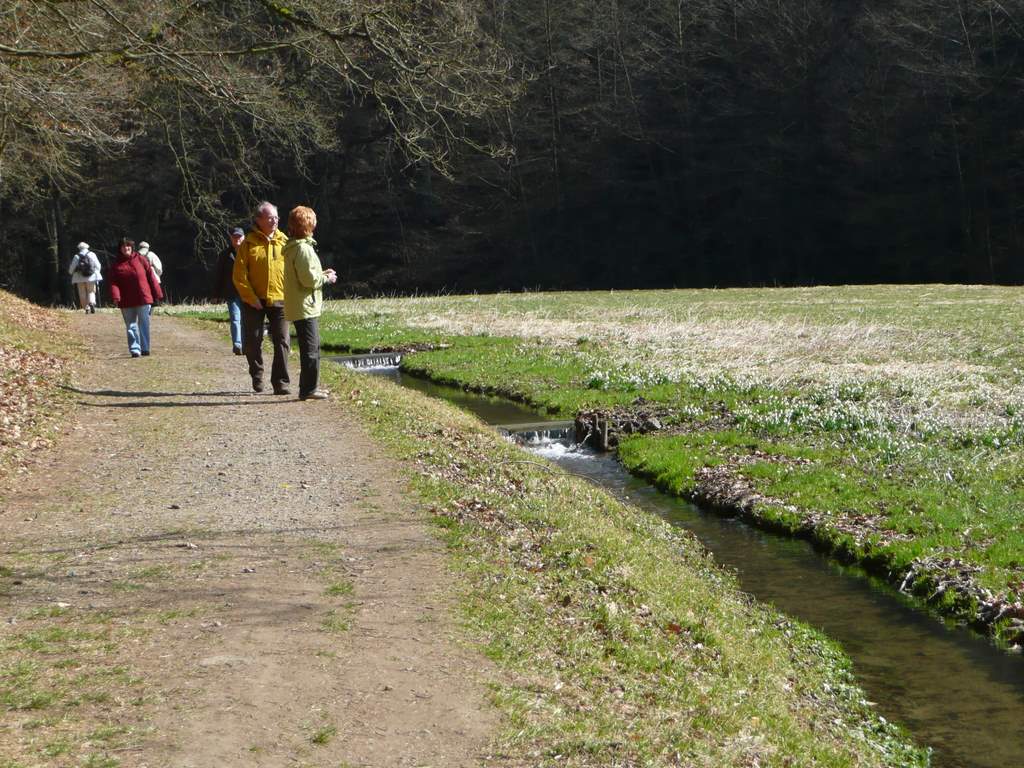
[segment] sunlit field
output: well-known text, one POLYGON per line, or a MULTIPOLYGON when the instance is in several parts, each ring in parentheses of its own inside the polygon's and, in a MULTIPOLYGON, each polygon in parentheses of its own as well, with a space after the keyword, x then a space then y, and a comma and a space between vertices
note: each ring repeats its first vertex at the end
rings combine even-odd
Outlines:
POLYGON ((996 428, 1018 423, 1014 418, 1024 403, 1021 344, 1024 327, 1024 291, 1014 288, 943 286, 882 286, 801 289, 525 294, 382 300, 330 303, 330 313, 341 318, 376 319, 446 335, 487 334, 541 340, 554 347, 573 351, 593 376, 626 381, 631 374, 638 386, 660 381, 715 388, 723 384, 748 389, 767 387, 837 395, 840 401, 844 390, 857 390, 862 418, 920 429, 937 427, 996 428), (588 341, 599 347, 598 355, 578 352, 588 341))
POLYGON ((629 468, 669 491, 737 507, 763 523, 814 536, 842 556, 862 560, 944 610, 993 626, 1010 642, 1024 635, 1024 461, 1024 357, 1022 351, 1024 289, 952 286, 883 286, 835 288, 527 294, 332 301, 321 322, 324 346, 355 351, 390 349, 418 350, 402 361, 406 370, 475 389, 500 393, 567 415, 596 410, 619 425, 653 413, 660 428, 643 435, 620 434, 620 456, 629 468))

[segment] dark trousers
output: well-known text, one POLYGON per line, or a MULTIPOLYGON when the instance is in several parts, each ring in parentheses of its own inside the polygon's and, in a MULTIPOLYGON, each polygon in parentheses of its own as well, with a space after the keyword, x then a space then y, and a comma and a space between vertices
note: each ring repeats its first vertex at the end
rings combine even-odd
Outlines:
POLYGON ((317 389, 320 363, 319 317, 309 319, 293 321, 299 346, 300 367, 299 392, 300 397, 307 396, 317 389))
POLYGON ((288 324, 285 318, 283 306, 272 306, 256 309, 242 302, 242 327, 243 349, 249 365, 249 371, 253 382, 262 382, 264 370, 262 347, 265 319, 269 324, 274 353, 271 375, 271 384, 275 390, 287 386, 290 381, 287 364, 290 347, 289 342, 288 324))

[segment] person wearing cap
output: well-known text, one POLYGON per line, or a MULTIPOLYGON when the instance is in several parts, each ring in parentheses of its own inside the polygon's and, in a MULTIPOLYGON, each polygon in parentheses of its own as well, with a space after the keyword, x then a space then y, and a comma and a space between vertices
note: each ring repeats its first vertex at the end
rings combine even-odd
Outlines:
POLYGON ((232 274, 237 252, 240 245, 245 236, 244 230, 239 227, 233 227, 228 233, 230 244, 219 253, 215 273, 215 279, 213 289, 214 297, 225 301, 227 305, 233 353, 237 355, 242 355, 241 308, 241 300, 233 282, 232 274))
POLYGON ((77 244, 77 252, 69 264, 69 272, 72 284, 76 287, 81 309, 86 313, 96 313, 96 297, 98 286, 102 279, 100 262, 96 254, 89 249, 89 245, 85 241, 77 244))
POLYGON ((323 269, 315 249, 316 243, 312 236, 317 222, 315 212, 307 206, 298 206, 290 212, 288 222, 289 239, 284 249, 285 264, 284 273, 285 316, 295 327, 300 353, 299 400, 327 400, 328 393, 318 388, 319 366, 319 320, 322 310, 322 288, 324 284, 334 284, 337 278, 333 269, 323 269))
POLYGON ((248 361, 253 390, 258 393, 264 391, 262 345, 265 321, 269 324, 274 353, 271 375, 271 383, 275 395, 290 395, 290 381, 287 363, 290 349, 288 325, 284 309, 284 263, 283 248, 288 239, 278 228, 278 209, 270 202, 261 202, 254 212, 254 226, 244 237, 238 249, 232 272, 233 282, 242 301, 242 329, 243 351, 248 361))
POLYGON ((162 283, 162 263, 156 253, 151 250, 147 241, 140 241, 138 249, 138 253, 145 258, 150 264, 156 277, 158 283, 162 283))
POLYGON ((134 242, 126 237, 120 241, 116 259, 109 271, 110 290, 113 303, 120 308, 126 328, 129 351, 133 358, 150 355, 150 312, 152 304, 163 299, 163 291, 148 260, 134 250, 134 242))

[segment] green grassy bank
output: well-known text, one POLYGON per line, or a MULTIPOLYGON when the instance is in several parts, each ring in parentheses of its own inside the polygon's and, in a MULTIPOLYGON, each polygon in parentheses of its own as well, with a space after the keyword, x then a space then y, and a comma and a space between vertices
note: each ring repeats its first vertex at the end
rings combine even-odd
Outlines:
POLYGON ((495 664, 493 698, 507 718, 495 757, 515 764, 586 766, 907 766, 928 764, 926 754, 910 746, 898 729, 878 717, 855 684, 843 653, 823 636, 746 597, 693 538, 617 500, 587 482, 537 462, 456 408, 367 376, 328 365, 323 376, 337 397, 360 413, 376 436, 407 466, 415 489, 430 509, 453 555, 453 580, 469 630, 495 664))
POLYGON ((1007 644, 1024 642, 1024 456, 1024 311, 1024 291, 1013 288, 938 286, 878 286, 841 288, 533 294, 331 302, 322 323, 324 345, 355 351, 378 349, 421 350, 403 359, 404 370, 477 390, 498 393, 568 415, 584 412, 595 422, 609 424, 625 465, 667 490, 737 510, 760 523, 810 537, 845 558, 859 560, 942 611, 986 627, 1007 644))

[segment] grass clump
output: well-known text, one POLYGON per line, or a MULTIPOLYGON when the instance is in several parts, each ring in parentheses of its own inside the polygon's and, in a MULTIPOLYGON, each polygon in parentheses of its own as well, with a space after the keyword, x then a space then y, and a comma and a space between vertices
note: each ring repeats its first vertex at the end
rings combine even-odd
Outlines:
POLYGON ((311 738, 311 742, 318 746, 328 745, 337 734, 337 728, 334 726, 325 726, 316 730, 316 731, 311 738))
POLYGON ((350 581, 336 581, 327 586, 324 591, 325 595, 332 597, 336 597, 351 596, 354 591, 354 584, 350 581))
POLYGON ((357 374, 330 369, 325 374, 342 398, 347 395, 374 431, 398 455, 418 467, 414 483, 458 563, 466 622, 498 669, 493 695, 509 724, 497 749, 532 765, 657 765, 924 766, 928 759, 898 729, 877 716, 855 684, 845 656, 822 635, 746 598, 695 540, 582 481, 523 460, 520 452, 451 407, 357 374))
POLYGON ((15 613, 0 635, 0 713, 7 733, 0 755, 27 765, 119 766, 118 753, 137 747, 140 734, 146 732, 143 724, 151 714, 153 681, 143 676, 135 665, 140 649, 151 642, 151 629, 160 626, 161 613, 140 612, 119 613, 68 606, 58 612, 27 607, 15 613))
POLYGON ((349 616, 345 613, 335 610, 329 610, 321 623, 323 629, 332 633, 343 633, 349 631, 351 624, 349 616))

